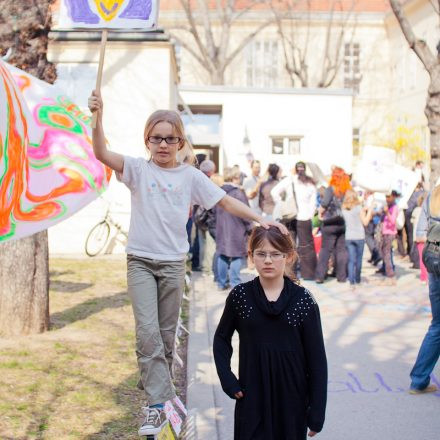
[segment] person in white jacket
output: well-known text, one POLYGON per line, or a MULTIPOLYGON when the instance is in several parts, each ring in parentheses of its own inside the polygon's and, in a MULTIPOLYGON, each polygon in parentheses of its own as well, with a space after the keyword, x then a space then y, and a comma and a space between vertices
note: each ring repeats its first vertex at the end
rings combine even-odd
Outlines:
POLYGON ((306 166, 304 162, 297 162, 291 174, 279 182, 271 191, 271 195, 275 203, 275 214, 277 211, 276 205, 280 203, 282 199, 289 200, 294 196, 297 206, 296 218, 283 222, 291 233, 294 240, 297 244, 301 276, 304 280, 314 280, 317 260, 312 232, 312 219, 316 211, 317 190, 314 180, 306 174, 306 166))

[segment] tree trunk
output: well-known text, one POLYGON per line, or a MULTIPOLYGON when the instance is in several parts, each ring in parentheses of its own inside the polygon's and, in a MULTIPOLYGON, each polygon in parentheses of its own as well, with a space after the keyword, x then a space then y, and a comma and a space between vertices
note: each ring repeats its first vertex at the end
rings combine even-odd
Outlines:
POLYGON ((48 249, 47 230, 26 238, 6 242, 0 245, 0 336, 11 336, 45 332, 49 327, 49 299, 48 292, 49 286, 48 249))
POLYGON ((430 75, 431 77, 431 81, 428 90, 428 96, 425 110, 425 114, 427 118, 430 132, 430 154, 431 158, 430 165, 431 172, 430 177, 430 187, 433 188, 437 180, 440 176, 440 62, 433 70, 430 75))
POLYGON ((216 69, 218 70, 211 71, 210 74, 210 81, 211 85, 224 85, 225 81, 224 80, 224 70, 216 69))
MULTIPOLYGON (((0 243, 0 335, 6 336, 44 332, 49 328, 49 279, 48 256, 48 241, 47 230, 24 239, 0 243)), ((12 48, 12 55, 8 61, 12 64, 52 84, 57 76, 55 66, 47 61, 47 53, 48 35, 51 24, 51 17, 50 6, 55 0, 2 0, 2 6, 0 10, 0 51, 3 55, 7 49, 12 48)))

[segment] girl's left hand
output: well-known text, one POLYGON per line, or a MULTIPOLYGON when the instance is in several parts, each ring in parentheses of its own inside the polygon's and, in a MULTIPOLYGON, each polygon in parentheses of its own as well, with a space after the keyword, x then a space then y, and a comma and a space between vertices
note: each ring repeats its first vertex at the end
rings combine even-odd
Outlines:
POLYGON ((311 437, 315 436, 317 433, 317 432, 309 430, 308 436, 311 437))
POLYGON ((284 235, 288 235, 290 233, 289 232, 285 225, 275 221, 269 221, 271 220, 266 221, 264 220, 259 222, 260 226, 261 226, 266 229, 269 229, 270 226, 273 226, 278 228, 284 235))

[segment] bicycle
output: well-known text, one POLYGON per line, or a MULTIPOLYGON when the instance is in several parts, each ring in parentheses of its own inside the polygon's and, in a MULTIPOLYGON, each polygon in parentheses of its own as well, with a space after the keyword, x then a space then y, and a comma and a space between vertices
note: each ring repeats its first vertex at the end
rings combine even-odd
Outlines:
POLYGON ((104 219, 94 226, 90 231, 87 236, 85 244, 85 251, 88 256, 92 257, 98 255, 106 246, 109 240, 110 235, 111 227, 114 227, 117 231, 114 237, 114 240, 120 234, 124 236, 126 241, 128 237, 128 233, 122 229, 122 226, 113 220, 110 214, 110 207, 108 207, 105 215, 104 219))

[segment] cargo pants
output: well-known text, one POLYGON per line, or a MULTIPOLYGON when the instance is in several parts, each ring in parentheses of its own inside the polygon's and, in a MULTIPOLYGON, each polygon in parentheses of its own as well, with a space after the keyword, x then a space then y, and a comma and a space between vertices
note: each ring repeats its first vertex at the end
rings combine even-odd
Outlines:
POLYGON ((163 403, 175 397, 175 391, 172 381, 171 373, 174 351, 174 346, 176 330, 184 287, 185 261, 167 261, 150 259, 131 255, 127 255, 127 275, 128 291, 132 304, 136 329, 136 352, 140 375, 138 387, 146 392, 148 405, 163 403))

